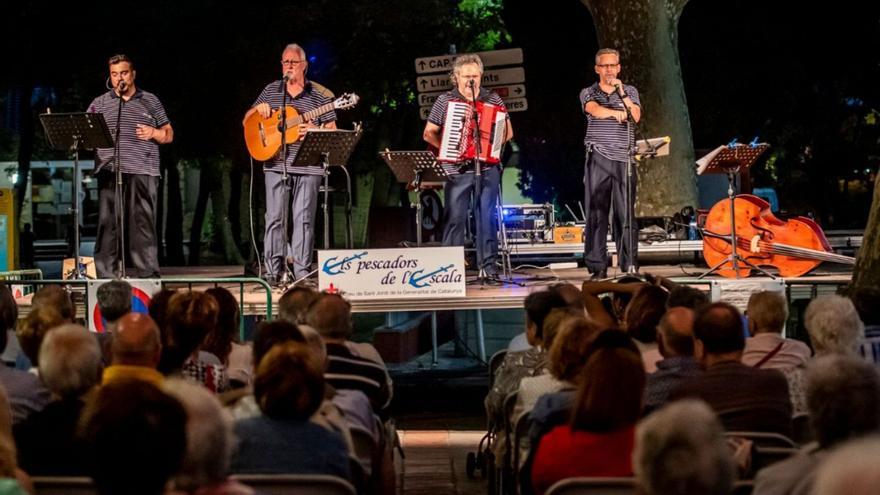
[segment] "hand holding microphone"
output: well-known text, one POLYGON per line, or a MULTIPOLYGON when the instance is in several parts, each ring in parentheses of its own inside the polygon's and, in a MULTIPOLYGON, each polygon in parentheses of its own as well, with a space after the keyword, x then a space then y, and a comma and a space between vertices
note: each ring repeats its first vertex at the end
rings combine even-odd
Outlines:
POLYGON ((608 83, 614 87, 616 93, 622 98, 627 96, 623 87, 623 82, 619 79, 615 78, 611 80, 608 83))

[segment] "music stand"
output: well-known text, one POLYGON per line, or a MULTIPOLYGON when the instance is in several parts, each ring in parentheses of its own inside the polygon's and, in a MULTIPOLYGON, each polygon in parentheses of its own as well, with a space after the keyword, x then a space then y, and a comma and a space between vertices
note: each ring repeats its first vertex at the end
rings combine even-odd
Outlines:
POLYGON ((707 155, 697 161, 698 169, 698 175, 717 173, 726 174, 728 179, 728 191, 731 231, 730 235, 724 235, 703 231, 704 237, 708 236, 728 240, 731 245, 731 253, 723 260, 697 278, 701 279, 729 264, 734 272, 736 277, 740 279, 739 268, 740 263, 775 279, 776 277, 740 256, 737 249, 737 239, 735 217, 735 194, 734 187, 736 175, 740 170, 745 170, 752 166, 760 155, 769 148, 769 144, 762 143, 754 145, 738 144, 718 147, 707 155))
POLYGON ((419 248, 422 244, 422 200, 423 182, 434 183, 442 183, 447 181, 448 177, 441 164, 437 162, 434 154, 429 151, 386 151, 378 153, 392 171, 398 182, 407 184, 417 192, 417 201, 411 205, 416 211, 416 242, 419 248))
POLYGON ((78 279, 85 279, 87 276, 80 261, 79 201, 80 181, 80 172, 78 154, 81 149, 88 150, 93 150, 97 148, 112 148, 114 144, 103 115, 99 113, 46 113, 39 116, 42 125, 49 145, 52 149, 73 151, 74 157, 74 170, 71 213, 73 217, 74 268, 67 278, 78 279))
POLYGON ((324 129, 309 129, 298 150, 292 165, 294 167, 322 167, 324 179, 324 200, 323 207, 324 229, 324 248, 328 250, 330 246, 328 201, 329 197, 329 167, 334 166, 341 167, 348 179, 347 188, 347 207, 346 211, 349 219, 348 224, 348 238, 352 239, 350 222, 351 204, 351 183, 349 174, 345 166, 359 140, 362 135, 362 131, 359 127, 354 130, 324 129))
POLYGON ((671 138, 665 135, 664 137, 652 138, 636 141, 635 158, 638 161, 648 158, 652 158, 669 155, 671 138))

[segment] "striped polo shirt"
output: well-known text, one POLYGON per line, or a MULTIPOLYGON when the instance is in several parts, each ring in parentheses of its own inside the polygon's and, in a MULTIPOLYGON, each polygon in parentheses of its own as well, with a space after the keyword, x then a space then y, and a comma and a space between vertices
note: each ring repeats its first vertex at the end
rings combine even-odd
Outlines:
MULTIPOLYGON (((427 120, 432 123, 442 128, 446 118, 448 103, 451 101, 461 101, 468 102, 472 99, 462 95, 457 88, 453 88, 452 90, 445 92, 438 96, 433 105, 427 120)), ((506 112, 506 107, 500 96, 494 92, 481 87, 477 100, 486 103, 499 106, 506 112)), ((462 167, 472 163, 468 160, 467 162, 451 163, 441 163, 441 165, 448 175, 459 175, 462 167)), ((467 170, 467 173, 473 173, 473 170, 467 170)), ((509 113, 507 117, 509 120, 509 113)))
MULTIPOLYGON (((624 110, 621 97, 615 92, 609 94, 600 89, 599 83, 595 83, 591 86, 583 89, 580 94, 581 109, 587 116, 587 128, 584 142, 588 147, 591 143, 599 153, 610 160, 619 161, 626 161, 633 137, 634 129, 628 129, 627 123, 618 123, 614 118, 599 119, 594 117, 585 111, 586 102, 594 101, 603 107, 616 110, 624 110)), ((624 84, 624 92, 631 99, 633 103, 641 107, 638 91, 632 86, 624 84)))
POLYGON ((388 384, 389 380, 386 368, 381 364, 356 354, 344 344, 334 343, 326 343, 327 361, 327 366, 324 377, 327 382, 336 389, 351 390, 360 390, 368 397, 374 410, 378 412, 388 404, 391 394, 388 384))
MULTIPOLYGON (((140 140, 136 134, 137 124, 143 124, 151 127, 158 128, 170 123, 163 106, 157 97, 151 93, 138 89, 128 101, 123 100, 118 143, 122 173, 156 176, 160 176, 159 144, 153 140, 140 140)), ((88 112, 99 113, 103 115, 111 134, 115 140, 120 98, 113 89, 94 99, 88 108, 88 112)), ((98 148, 96 153, 95 172, 102 169, 115 170, 115 148, 98 148)))
MULTIPOLYGON (((286 102, 288 106, 293 106, 300 114, 324 105, 333 101, 333 94, 321 86, 307 81, 302 92, 295 97, 291 97, 288 93, 286 102)), ((252 107, 262 103, 267 103, 274 111, 281 108, 284 85, 283 81, 276 81, 267 85, 252 105, 252 107)), ((314 166, 292 167, 293 162, 301 145, 301 141, 299 140, 294 143, 287 145, 287 155, 286 160, 288 173, 308 175, 323 175, 323 170, 318 163, 314 166)), ((280 147, 278 152, 271 160, 264 162, 264 171, 282 172, 282 151, 280 147)), ((335 121, 337 116, 334 109, 312 120, 313 124, 320 125, 335 121)), ((287 115, 288 121, 293 115, 287 115)))

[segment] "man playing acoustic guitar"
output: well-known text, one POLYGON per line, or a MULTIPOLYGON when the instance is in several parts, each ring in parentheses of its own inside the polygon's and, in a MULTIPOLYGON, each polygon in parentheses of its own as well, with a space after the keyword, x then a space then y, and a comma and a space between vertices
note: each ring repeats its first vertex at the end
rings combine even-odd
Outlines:
MULTIPOLYGON (((292 261, 294 278, 299 279, 309 275, 312 256, 315 218, 318 192, 323 172, 321 167, 292 167, 303 137, 309 128, 322 127, 336 129, 336 113, 332 109, 307 123, 299 124, 300 140, 286 145, 286 161, 281 147, 272 158, 264 162, 266 201, 264 252, 267 282, 274 285, 286 281, 288 272, 286 265, 288 256, 292 261), (288 195, 284 188, 282 167, 286 167, 289 189, 288 195), (291 231, 289 240, 284 230, 285 226, 291 231), (286 210, 290 211, 285 223, 286 210)), ((245 115, 244 121, 255 112, 267 119, 273 111, 282 107, 283 91, 287 92, 286 100, 288 106, 293 106, 300 114, 332 102, 332 93, 306 78, 308 63, 305 51, 298 44, 289 44, 283 50, 281 59, 283 79, 268 84, 245 115)))

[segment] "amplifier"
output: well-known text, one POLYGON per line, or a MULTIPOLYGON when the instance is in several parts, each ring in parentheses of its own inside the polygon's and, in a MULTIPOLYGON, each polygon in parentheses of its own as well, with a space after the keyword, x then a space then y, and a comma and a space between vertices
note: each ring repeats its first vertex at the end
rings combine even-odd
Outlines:
POLYGON ((553 206, 549 204, 536 205, 531 203, 522 205, 503 205, 501 210, 502 214, 502 222, 508 243, 553 243, 553 226, 555 222, 555 216, 553 206))
POLYGON ((559 244, 582 243, 584 242, 584 234, 585 228, 583 224, 559 224, 554 227, 553 231, 554 235, 553 238, 555 243, 559 244))

